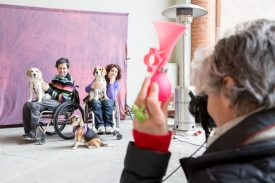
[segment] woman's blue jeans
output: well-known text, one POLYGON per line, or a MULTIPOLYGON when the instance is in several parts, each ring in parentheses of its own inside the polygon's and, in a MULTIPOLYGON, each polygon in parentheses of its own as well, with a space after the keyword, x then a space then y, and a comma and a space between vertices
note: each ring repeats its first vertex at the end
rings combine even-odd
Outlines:
POLYGON ((114 109, 115 103, 115 101, 111 99, 104 100, 102 101, 92 99, 94 100, 89 101, 88 104, 89 108, 92 108, 93 113, 94 111, 95 121, 95 126, 97 130, 99 126, 103 126, 108 127, 108 126, 113 127, 113 118, 112 113, 114 109))

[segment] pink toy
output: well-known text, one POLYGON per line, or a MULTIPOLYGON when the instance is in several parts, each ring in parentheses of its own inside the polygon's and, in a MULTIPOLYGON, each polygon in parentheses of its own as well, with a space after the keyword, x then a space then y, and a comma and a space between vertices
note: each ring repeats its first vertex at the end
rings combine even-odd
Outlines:
MULTIPOLYGON (((186 29, 187 27, 184 25, 175 23, 167 22, 153 22, 157 32, 159 40, 160 48, 159 50, 155 48, 150 48, 150 49, 149 53, 145 55, 144 59, 144 63, 148 66, 148 72, 151 72, 153 75, 151 79, 151 83, 155 82, 158 83, 159 89, 159 101, 162 102, 166 101, 170 96, 171 95, 171 91, 172 89, 171 84, 166 74, 167 70, 165 67, 167 63, 168 60, 170 59, 171 53, 177 41, 181 35, 186 29), (153 62, 149 61, 151 57, 155 57, 154 58, 153 62)), ((150 88, 149 86, 149 90, 148 93, 149 95, 150 88)))
POLYGON ((194 132, 194 136, 198 136, 198 135, 202 134, 202 131, 200 130, 196 131, 198 132, 194 132))

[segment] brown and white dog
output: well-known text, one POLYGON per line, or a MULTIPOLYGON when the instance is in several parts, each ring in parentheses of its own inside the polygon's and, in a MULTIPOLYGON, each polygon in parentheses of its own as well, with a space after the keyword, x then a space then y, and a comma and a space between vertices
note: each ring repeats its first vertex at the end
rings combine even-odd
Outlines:
POLYGON ((30 80, 29 84, 30 90, 30 99, 29 97, 28 102, 31 102, 33 97, 34 92, 36 95, 36 100, 34 101, 41 102, 45 100, 51 98, 51 95, 47 93, 44 92, 42 88, 42 83, 45 83, 44 79, 42 77, 42 72, 37 68, 29 68, 26 74, 28 76, 30 80))
MULTIPOLYGON (((91 90, 86 98, 84 98, 84 102, 83 106, 84 112, 85 113, 86 109, 85 111, 86 104, 90 101, 94 99, 97 100, 105 100, 109 99, 106 93, 107 92, 106 85, 105 75, 107 74, 106 69, 102 66, 96 66, 93 71, 94 78, 95 76, 94 82, 97 82, 101 84, 101 87, 97 89, 93 89, 91 90)), ((95 129, 94 125, 92 130, 96 130, 95 129)))
POLYGON ((71 125, 73 126, 73 134, 75 135, 74 142, 72 149, 75 150, 78 146, 81 140, 88 148, 108 147, 114 147, 115 145, 110 144, 106 144, 102 143, 97 133, 96 133, 88 127, 86 126, 88 125, 84 124, 82 117, 79 116, 79 115, 75 115, 70 118, 71 125))
POLYGON ((99 99, 102 100, 110 99, 107 97, 106 90, 106 84, 105 75, 107 74, 106 69, 102 66, 96 66, 94 69, 93 74, 95 78, 94 82, 97 82, 101 84, 101 87, 97 89, 93 89, 89 94, 88 100, 91 101, 92 99, 99 100, 99 99))

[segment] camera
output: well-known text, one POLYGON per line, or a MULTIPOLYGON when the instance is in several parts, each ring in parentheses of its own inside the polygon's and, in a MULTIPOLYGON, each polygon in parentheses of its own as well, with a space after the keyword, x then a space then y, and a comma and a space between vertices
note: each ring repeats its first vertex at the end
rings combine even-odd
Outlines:
POLYGON ((195 122, 197 123, 201 123, 202 127, 203 128, 205 132, 206 140, 207 140, 213 127, 216 127, 216 125, 214 121, 210 116, 208 113, 207 108, 207 101, 208 97, 206 94, 202 93, 196 96, 190 90, 189 94, 191 101, 189 102, 188 109, 191 115, 195 118, 195 122))

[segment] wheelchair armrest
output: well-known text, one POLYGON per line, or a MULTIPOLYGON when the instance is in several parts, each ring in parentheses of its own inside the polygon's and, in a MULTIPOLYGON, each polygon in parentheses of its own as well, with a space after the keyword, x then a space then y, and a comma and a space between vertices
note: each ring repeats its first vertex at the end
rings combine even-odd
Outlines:
POLYGON ((85 102, 88 97, 87 95, 83 100, 85 102))

